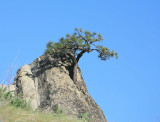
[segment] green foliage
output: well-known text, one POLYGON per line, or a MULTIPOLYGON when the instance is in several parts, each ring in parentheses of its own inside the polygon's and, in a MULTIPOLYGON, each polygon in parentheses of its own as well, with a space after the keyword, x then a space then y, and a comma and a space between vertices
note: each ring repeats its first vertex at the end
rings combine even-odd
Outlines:
POLYGON ((27 101, 22 99, 19 97, 14 97, 12 94, 12 92, 7 92, 7 89, 5 88, 0 88, 0 102, 4 101, 8 101, 11 105, 25 109, 31 109, 31 107, 30 102, 32 101, 27 102, 27 101))
POLYGON ((89 114, 89 113, 85 111, 84 113, 83 111, 81 118, 83 121, 84 122, 89 122, 93 119, 91 119, 91 114, 89 114))
POLYGON ((99 53, 98 57, 102 60, 105 60, 111 58, 109 57, 114 57, 118 58, 118 54, 113 51, 111 51, 107 48, 99 45, 94 44, 97 42, 102 42, 103 40, 103 39, 102 35, 95 33, 97 32, 84 31, 81 29, 75 28, 74 33, 72 35, 68 34, 66 34, 66 37, 63 37, 59 39, 59 42, 55 42, 49 41, 47 44, 47 48, 45 52, 46 53, 51 54, 56 52, 61 54, 72 53, 76 56, 74 57, 79 59, 85 53, 89 53, 93 51, 97 51, 99 53), (80 55, 81 53, 82 55, 80 55), (82 53, 83 51, 83 54, 82 53))
POLYGON ((62 108, 61 110, 60 108, 57 104, 55 107, 55 113, 58 115, 62 114, 63 112, 62 108))
POLYGON ((5 88, 0 88, 0 101, 8 100, 13 98, 13 97, 11 92, 7 92, 7 89, 5 88))
POLYGON ((25 109, 31 109, 31 107, 30 102, 32 101, 27 102, 26 100, 21 99, 18 97, 15 98, 10 101, 11 105, 13 105, 17 107, 19 107, 25 109))
POLYGON ((98 57, 102 60, 105 60, 111 58, 109 57, 114 57, 114 55, 117 59, 118 58, 118 54, 113 51, 114 50, 110 51, 108 48, 101 46, 97 46, 98 51, 99 53, 98 57))

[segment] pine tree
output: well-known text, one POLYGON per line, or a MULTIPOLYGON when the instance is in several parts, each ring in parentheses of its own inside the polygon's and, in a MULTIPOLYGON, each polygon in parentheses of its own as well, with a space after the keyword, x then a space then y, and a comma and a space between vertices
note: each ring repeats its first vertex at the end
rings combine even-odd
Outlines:
POLYGON ((76 84, 77 80, 77 71, 78 63, 80 59, 85 53, 89 53, 93 51, 97 51, 98 53, 98 57, 102 60, 106 60, 111 58, 109 57, 114 57, 118 58, 118 54, 113 51, 113 50, 111 51, 106 47, 100 45, 94 44, 97 42, 102 42, 103 40, 102 35, 98 34, 95 32, 92 33, 88 31, 84 31, 81 29, 75 28, 74 33, 72 35, 68 34, 66 34, 66 37, 63 37, 59 39, 59 42, 55 42, 49 41, 47 44, 47 48, 45 52, 49 54, 52 54, 54 49, 54 52, 57 52, 63 54, 71 53, 74 54, 74 61, 73 76, 73 80, 76 84))

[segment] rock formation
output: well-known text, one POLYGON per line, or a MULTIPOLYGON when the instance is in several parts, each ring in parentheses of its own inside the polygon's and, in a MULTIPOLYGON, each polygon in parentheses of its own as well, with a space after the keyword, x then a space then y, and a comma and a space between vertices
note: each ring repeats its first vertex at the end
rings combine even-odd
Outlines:
POLYGON ((74 115, 80 118, 84 112, 85 112, 91 115, 92 121, 97 122, 105 122, 107 121, 101 109, 91 97, 88 93, 87 88, 83 79, 81 73, 80 69, 78 67, 78 79, 77 83, 74 83, 72 79, 73 71, 72 55, 61 56, 56 54, 52 55, 44 54, 35 60, 35 61, 28 65, 25 65, 18 70, 15 79, 14 83, 15 87, 15 95, 22 95, 24 99, 29 100, 31 100, 31 104, 33 109, 37 109, 38 107, 45 110, 50 111, 55 111, 56 107, 58 106, 62 111, 63 109, 63 113, 70 115, 74 115))

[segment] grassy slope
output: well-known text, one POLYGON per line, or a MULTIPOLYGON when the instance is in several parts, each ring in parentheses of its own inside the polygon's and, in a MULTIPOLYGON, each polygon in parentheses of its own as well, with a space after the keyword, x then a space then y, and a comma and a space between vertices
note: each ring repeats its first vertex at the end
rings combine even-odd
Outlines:
POLYGON ((37 112, 29 110, 27 110, 15 107, 16 106, 11 105, 8 103, 5 104, 1 106, 0 107, 0 120, 3 122, 80 122, 83 120, 78 120, 74 117, 62 115, 52 114, 51 113, 37 112))
POLYGON ((34 111, 31 109, 29 104, 23 100, 17 97, 13 97, 12 93, 10 92, 6 92, 6 89, 4 88, 0 88, 0 122, 82 122, 82 120, 78 120, 76 117, 70 116, 65 115, 57 113, 50 113, 39 111, 34 111))

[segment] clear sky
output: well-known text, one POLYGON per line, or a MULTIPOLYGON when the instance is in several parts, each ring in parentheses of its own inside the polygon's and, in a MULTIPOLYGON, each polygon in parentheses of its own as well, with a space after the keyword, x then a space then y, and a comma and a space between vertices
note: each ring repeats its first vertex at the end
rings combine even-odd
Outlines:
POLYGON ((118 52, 119 54, 119 60, 111 59, 107 61, 102 61, 97 58, 97 53, 87 54, 80 60, 79 64, 90 94, 102 109, 108 121, 109 122, 160 122, 160 44, 160 0, 78 0, 4 0, 0 0, 0 81, 6 78, 6 73, 13 62, 14 64, 11 71, 15 75, 16 70, 25 64, 29 64, 38 57, 42 55, 45 49, 46 43, 50 40, 54 41, 65 35, 67 33, 72 33, 75 27, 82 28, 85 30, 94 31, 103 35, 104 40, 103 45, 118 52))

